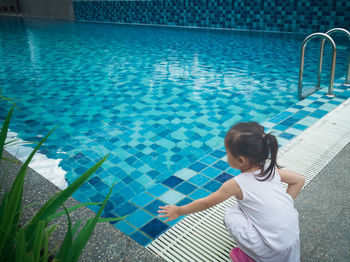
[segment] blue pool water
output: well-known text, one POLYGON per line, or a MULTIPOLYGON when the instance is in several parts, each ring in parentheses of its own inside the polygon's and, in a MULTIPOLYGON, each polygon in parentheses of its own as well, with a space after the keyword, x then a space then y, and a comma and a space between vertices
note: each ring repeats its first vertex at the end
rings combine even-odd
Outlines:
MULTIPOLYGON (((237 121, 257 121, 261 122, 296 103, 300 45, 306 35, 209 30, 140 26, 11 19, 0 18, 0 84, 3 95, 16 99, 20 110, 15 110, 10 128, 22 139, 28 141, 39 141, 54 125, 58 127, 39 151, 52 159, 62 159, 59 166, 67 172, 66 177, 69 184, 106 154, 110 154, 103 167, 73 196, 82 202, 99 201, 103 200, 112 184, 118 182, 105 211, 105 216, 129 216, 126 220, 115 225, 143 245, 156 237, 173 223, 164 223, 155 217, 157 206, 166 203, 185 203, 214 191, 227 176, 236 174, 236 170, 220 171, 227 170, 227 163, 220 160, 225 154, 221 149, 226 130, 237 121), (206 170, 203 177, 192 174, 206 168, 193 163, 210 153, 202 162, 211 164, 217 161, 215 168, 206 170), (190 178, 189 182, 184 183, 171 175, 180 171, 183 177, 190 178), (178 185, 177 190, 168 190, 178 185)), ((311 52, 307 53, 304 78, 306 83, 314 81, 318 51, 313 51, 310 44, 311 52)), ((340 54, 337 67, 337 77, 345 71, 345 64, 340 54)), ((0 119, 3 120, 10 105, 1 101, 0 119)), ((327 86, 327 74, 322 78, 327 86)))

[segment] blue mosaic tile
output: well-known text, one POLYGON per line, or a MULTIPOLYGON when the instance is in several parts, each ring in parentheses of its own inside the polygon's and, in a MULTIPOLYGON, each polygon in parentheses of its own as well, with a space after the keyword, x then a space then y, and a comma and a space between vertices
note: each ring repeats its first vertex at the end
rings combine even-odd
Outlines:
POLYGON ((293 115, 293 118, 301 119, 305 117, 306 115, 310 114, 310 112, 303 110, 301 110, 299 111, 293 115))
POLYGON ((154 216, 152 216, 146 212, 140 209, 134 213, 130 215, 125 218, 125 221, 138 228, 139 228, 149 222, 153 217, 154 216))
POLYGON ((145 192, 141 194, 132 199, 131 202, 141 207, 145 206, 146 205, 155 199, 153 198, 155 197, 153 197, 147 193, 145 192))
POLYGON ((132 233, 134 234, 128 235, 139 244, 142 246, 146 246, 148 244, 152 241, 152 239, 148 237, 144 234, 139 231, 135 231, 137 232, 132 233))
POLYGON ((299 124, 297 124, 292 127, 298 129, 302 130, 306 130, 307 128, 307 126, 299 124))
POLYGON ((120 221, 116 226, 116 228, 117 228, 121 231, 127 235, 129 235, 135 231, 136 229, 124 221, 120 221))
POLYGON ((233 176, 225 172, 222 173, 214 179, 218 181, 222 183, 223 183, 232 178, 233 176))
POLYGON ((229 169, 225 171, 225 172, 234 176, 236 176, 241 173, 241 171, 237 169, 231 168, 229 168, 229 169))
POLYGON ((291 126, 295 124, 295 123, 299 121, 299 119, 292 117, 290 117, 280 123, 281 125, 290 127, 291 126))
POLYGON ((316 108, 317 108, 324 104, 325 103, 321 102, 316 101, 314 102, 313 103, 309 105, 309 107, 316 108))
POLYGON ((207 156, 199 160, 203 163, 206 163, 204 164, 210 165, 216 162, 217 160, 217 158, 209 156, 207 156))
POLYGON ((221 174, 222 171, 221 171, 217 169, 212 167, 209 167, 205 169, 200 173, 207 176, 211 178, 215 178, 216 177, 220 174, 221 174))
POLYGON ((279 124, 275 126, 274 129, 282 131, 286 131, 284 130, 288 129, 289 126, 286 126, 279 124))
MULTIPOLYGON (((74 12, 76 20, 81 21, 95 21, 108 22, 131 23, 186 26, 217 28, 227 28, 264 31, 309 33, 316 32, 326 32, 329 28, 344 27, 344 23, 348 23, 347 17, 350 16, 349 4, 344 0, 325 2, 311 2, 303 0, 297 2, 289 1, 275 1, 269 0, 262 2, 230 2, 209 0, 205 2, 192 0, 181 2, 147 1, 149 2, 139 1, 87 1, 75 0, 73 3, 74 12)), ((186 132, 179 132, 178 136, 194 136, 193 132, 188 131, 186 132)))
POLYGON ((159 184, 157 185, 156 185, 148 189, 148 192, 153 195, 157 197, 161 196, 163 194, 168 191, 168 188, 160 184, 159 184))
POLYGON ((285 133, 280 134, 279 137, 284 138, 289 140, 293 138, 294 136, 295 138, 295 135, 284 132, 285 133))
POLYGON ((192 202, 193 201, 189 198, 186 197, 179 202, 178 203, 177 205, 180 206, 186 205, 192 202))
POLYGON ((338 101, 333 101, 333 100, 328 103, 332 104, 339 105, 342 103, 338 101))
POLYGON ((89 184, 94 185, 101 181, 101 179, 99 177, 95 176, 88 180, 88 183, 91 183, 89 184))
POLYGON ((169 226, 158 219, 156 217, 144 226, 139 229, 141 230, 154 239, 158 237, 161 233, 165 232, 169 227, 169 226))
POLYGON ((199 188, 199 189, 195 191, 191 194, 190 193, 189 197, 196 200, 197 199, 203 198, 211 194, 210 193, 210 192, 201 188, 199 188))
POLYGON ((206 183, 211 179, 207 177, 200 174, 198 174, 196 175, 190 179, 188 181, 198 186, 201 186, 206 183))
POLYGON ((143 208, 147 211, 156 216, 158 215, 158 212, 157 212, 160 206, 165 206, 166 204, 166 203, 161 201, 157 199, 156 200, 152 202, 143 208))
POLYGON ((317 109, 317 110, 310 114, 310 116, 318 118, 321 118, 327 114, 329 112, 319 109, 317 109))
POLYGON ((184 169, 174 175, 184 180, 187 180, 194 176, 196 173, 195 171, 185 168, 184 169))
POLYGON ((199 172, 206 168, 208 166, 204 164, 199 162, 197 162, 193 164, 188 167, 188 168, 193 170, 194 171, 199 172))
POLYGON ((175 186, 175 190, 176 190, 185 195, 187 195, 191 193, 192 192, 198 188, 194 185, 185 181, 185 182, 176 187, 175 186))
POLYGON ((169 204, 175 204, 179 202, 179 201, 185 197, 184 195, 178 192, 173 190, 169 190, 159 198, 161 200, 169 204))
POLYGON ((137 210, 137 207, 134 205, 128 202, 124 202, 124 203, 117 207, 114 212, 118 215, 122 217, 130 214, 136 210, 137 210))
POLYGON ((213 167, 214 167, 220 170, 224 171, 231 166, 226 162, 221 160, 220 160, 214 164, 213 167))
POLYGON ((170 177, 161 183, 171 188, 175 187, 184 181, 184 180, 179 178, 175 176, 172 176, 170 177))
POLYGON ((216 191, 220 188, 222 184, 217 182, 213 180, 211 180, 211 181, 204 185, 203 188, 211 192, 215 192, 216 191))
POLYGON ((225 156, 227 154, 223 151, 220 150, 216 150, 212 152, 211 151, 210 155, 220 159, 221 158, 225 156))

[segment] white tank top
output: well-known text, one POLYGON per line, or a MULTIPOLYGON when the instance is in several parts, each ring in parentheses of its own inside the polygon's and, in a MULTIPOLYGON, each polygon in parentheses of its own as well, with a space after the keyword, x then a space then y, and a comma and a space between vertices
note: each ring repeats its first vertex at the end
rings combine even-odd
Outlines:
POLYGON ((298 213, 294 206, 294 201, 290 195, 286 193, 286 190, 282 187, 280 175, 275 171, 274 177, 264 181, 259 181, 255 176, 261 172, 260 170, 252 173, 242 173, 234 178, 242 190, 243 196, 242 200, 237 199, 238 205, 261 236, 266 244, 275 250, 282 250, 289 246, 299 238, 299 232, 298 213))

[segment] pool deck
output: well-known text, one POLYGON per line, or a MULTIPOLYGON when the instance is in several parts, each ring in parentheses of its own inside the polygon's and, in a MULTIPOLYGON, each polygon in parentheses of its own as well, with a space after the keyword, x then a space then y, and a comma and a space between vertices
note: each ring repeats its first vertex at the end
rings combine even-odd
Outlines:
MULTIPOLYGON (((343 261, 350 258, 350 209, 350 196, 349 192, 350 184, 350 142, 327 165, 302 191, 296 200, 295 205, 300 215, 301 249, 301 261, 343 261)), ((156 256, 148 250, 138 244, 108 223, 103 223, 98 225, 79 261, 162 261, 162 259, 156 256)), ((42 202, 54 193, 60 191, 56 186, 29 168, 25 183, 24 196, 24 205, 36 201, 42 202)), ((0 166, 0 175, 3 176, 5 169, 9 175, 4 182, 4 188, 8 188, 19 167, 3 161, 0 166)), ((94 213, 86 208, 81 208, 79 212, 73 212, 72 217, 73 223, 80 218, 92 217, 94 213)), ((55 240, 61 239, 65 231, 65 217, 57 221, 62 225, 56 233, 55 240)), ((24 219, 30 217, 39 206, 27 208, 24 214, 24 219)), ((67 202, 68 206, 78 202, 72 198, 67 202)), ((10 156, 6 151, 5 153, 6 158, 10 156)))
POLYGON ((350 144, 349 142, 333 159, 301 192, 294 203, 299 212, 301 245, 301 261, 350 261, 350 196, 349 192, 350 188, 350 144))

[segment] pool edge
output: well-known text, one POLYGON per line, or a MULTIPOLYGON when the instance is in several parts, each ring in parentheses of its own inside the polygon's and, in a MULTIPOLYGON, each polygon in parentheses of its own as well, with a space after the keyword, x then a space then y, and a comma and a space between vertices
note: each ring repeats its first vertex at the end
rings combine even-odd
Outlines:
MULTIPOLYGON (((131 261, 159 262, 163 260, 142 246, 109 223, 98 223, 93 234, 89 240, 85 249, 84 249, 79 261, 99 261, 103 258, 103 261, 131 261)), ((22 204, 26 205, 35 202, 42 203, 55 193, 61 191, 58 187, 31 168, 28 168, 25 179, 22 204)), ((9 162, 1 161, 0 166, 0 176, 7 176, 3 181, 1 192, 1 196, 11 185, 21 165, 13 164, 9 162)), ((52 248, 58 241, 63 239, 66 229, 67 220, 65 216, 57 219, 58 228, 53 234, 54 240, 49 241, 52 248)), ((71 219, 73 224, 80 219, 84 219, 95 216, 95 213, 86 207, 82 207, 72 213, 71 219)), ((23 210, 23 214, 21 218, 22 223, 32 217, 41 205, 39 204, 27 208, 23 210)), ((65 203, 66 208, 81 203, 71 196, 65 203)), ((5 150, 3 154, 6 158, 17 159, 5 150)))

